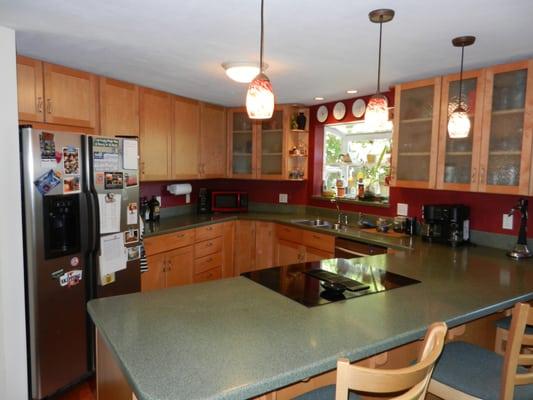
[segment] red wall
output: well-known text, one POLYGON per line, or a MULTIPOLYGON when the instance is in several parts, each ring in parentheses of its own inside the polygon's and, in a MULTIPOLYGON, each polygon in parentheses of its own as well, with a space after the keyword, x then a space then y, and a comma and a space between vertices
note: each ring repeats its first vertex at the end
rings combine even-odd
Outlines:
MULTIPOLYGON (((316 120, 316 112, 319 105, 311 107, 309 126, 310 135, 309 152, 312 156, 309 160, 309 182, 302 182, 239 180, 215 180, 189 181, 192 185, 192 203, 196 203, 198 188, 205 187, 212 190, 239 191, 248 191, 250 201, 277 204, 279 193, 287 193, 289 204, 309 205, 333 208, 331 202, 311 199, 311 195, 320 193, 322 182, 322 163, 324 124, 355 121, 350 109, 356 98, 342 101, 346 104, 346 117, 340 121, 335 120, 332 115, 333 106, 336 102, 326 103, 329 113, 328 118, 323 125, 316 120)), ((409 215, 420 217, 422 204, 434 203, 461 203, 470 207, 471 213, 471 225, 472 229, 498 233, 515 234, 518 228, 519 220, 515 215, 513 231, 505 230, 501 228, 503 213, 508 212, 517 201, 519 196, 500 195, 477 193, 397 188, 390 188, 390 208, 380 208, 347 204, 342 204, 342 209, 386 216, 396 216, 396 203, 407 203, 409 207, 409 215)), ((141 183, 141 196, 162 195, 162 207, 170 207, 185 204, 185 196, 174 196, 166 191, 166 185, 170 182, 141 183)), ((394 92, 385 93, 389 99, 389 105, 393 107, 394 97, 394 92)), ((529 225, 529 231, 533 233, 533 217, 529 225)), ((369 96, 361 97, 367 102, 369 96)))
MULTIPOLYGON (((192 185, 191 203, 196 203, 199 188, 205 187, 211 190, 230 191, 246 191, 249 195, 249 201, 255 202, 274 203, 278 203, 279 193, 287 193, 289 204, 305 205, 307 201, 307 195, 306 182, 270 181, 242 180, 196 180, 186 181, 192 185)), ((141 184, 141 195, 149 198, 153 195, 157 196, 161 195, 162 207, 170 207, 185 204, 185 196, 175 196, 170 194, 166 189, 167 184, 178 182, 151 182, 141 184)))

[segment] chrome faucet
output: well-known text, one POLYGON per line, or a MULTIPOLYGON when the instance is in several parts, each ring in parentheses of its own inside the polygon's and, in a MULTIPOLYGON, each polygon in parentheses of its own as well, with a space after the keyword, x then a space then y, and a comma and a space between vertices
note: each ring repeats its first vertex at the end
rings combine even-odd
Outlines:
POLYGON ((333 198, 332 197, 331 202, 335 204, 337 211, 337 223, 339 226, 348 225, 348 215, 342 213, 340 209, 339 203, 337 199, 338 198, 333 198))

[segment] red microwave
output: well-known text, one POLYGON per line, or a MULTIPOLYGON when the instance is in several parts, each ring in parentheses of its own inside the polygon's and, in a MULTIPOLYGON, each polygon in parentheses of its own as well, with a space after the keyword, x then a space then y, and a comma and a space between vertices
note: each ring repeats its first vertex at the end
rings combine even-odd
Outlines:
POLYGON ((248 194, 245 192, 211 192, 211 210, 214 212, 246 212, 248 209, 248 194))

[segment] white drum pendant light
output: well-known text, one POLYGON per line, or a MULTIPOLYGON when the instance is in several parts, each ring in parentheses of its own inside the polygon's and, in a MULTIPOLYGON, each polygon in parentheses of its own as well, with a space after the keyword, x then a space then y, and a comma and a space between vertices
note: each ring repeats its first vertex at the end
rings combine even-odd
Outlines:
POLYGON ((366 107, 365 118, 365 123, 371 127, 376 128, 383 125, 389 118, 388 101, 386 96, 382 95, 380 91, 381 56, 382 38, 382 24, 392 20, 394 16, 394 11, 390 9, 378 9, 370 12, 369 17, 370 21, 374 23, 379 23, 380 28, 379 41, 378 64, 378 69, 377 90, 375 95, 370 98, 366 107))
POLYGON ((250 119, 268 119, 272 117, 274 108, 274 95, 271 83, 268 77, 263 72, 263 50, 264 28, 264 0, 261 0, 261 23, 260 46, 260 72, 252 81, 249 86, 246 97, 246 105, 247 113, 250 119))
POLYGON ((472 45, 475 41, 475 36, 463 36, 452 39, 453 46, 457 47, 461 47, 461 64, 460 71, 459 90, 458 103, 456 108, 449 117, 447 129, 450 138, 455 139, 465 138, 468 137, 471 127, 471 123, 466 110, 463 106, 462 95, 463 68, 464 54, 464 47, 472 45))

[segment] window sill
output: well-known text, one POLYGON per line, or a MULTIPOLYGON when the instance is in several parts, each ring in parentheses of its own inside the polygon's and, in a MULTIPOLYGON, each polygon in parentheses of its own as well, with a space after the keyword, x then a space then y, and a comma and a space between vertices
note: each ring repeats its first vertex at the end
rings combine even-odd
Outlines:
MULTIPOLYGON (((342 198, 336 197, 337 201, 340 203, 354 204, 358 205, 374 207, 383 208, 389 208, 390 204, 388 199, 379 201, 380 200, 361 200, 353 198, 344 197, 342 198)), ((313 195, 311 199, 318 200, 329 201, 333 198, 320 195, 313 195)))

